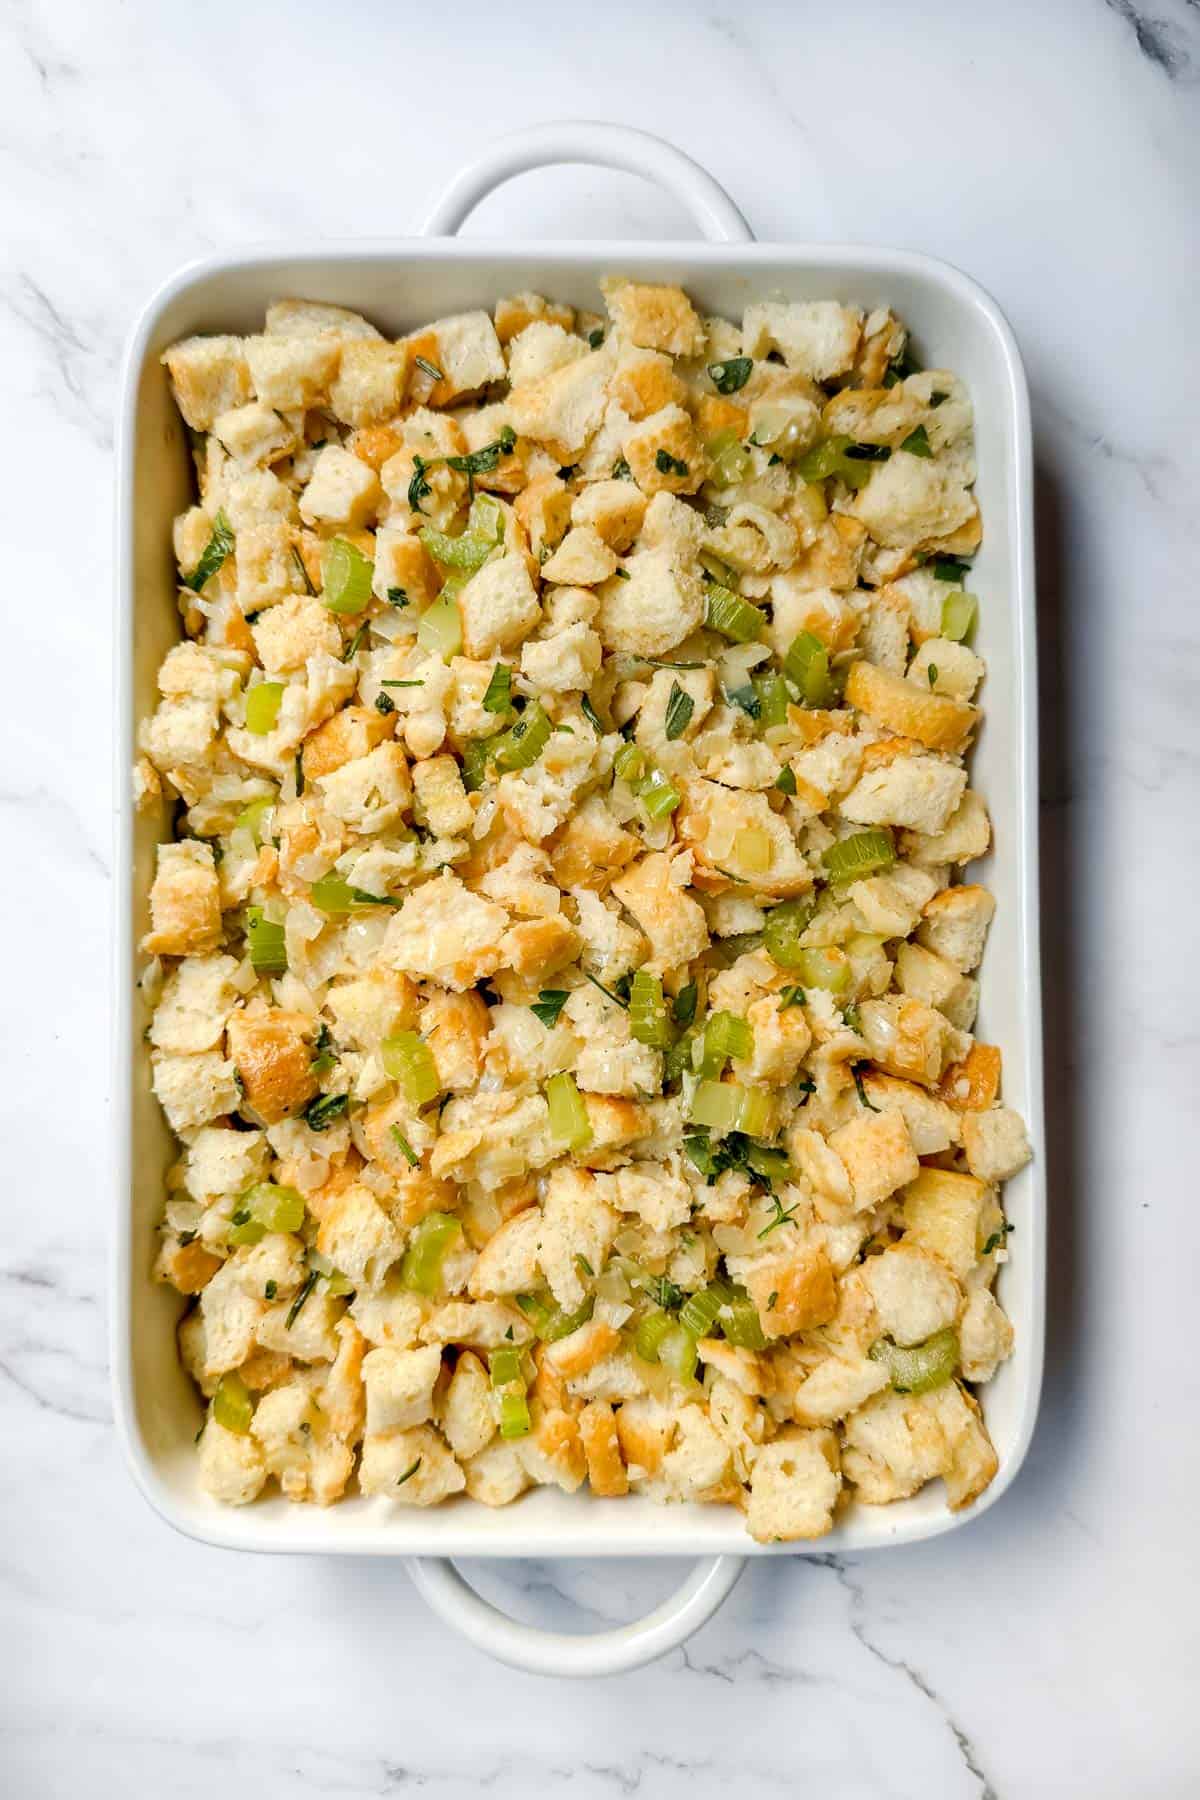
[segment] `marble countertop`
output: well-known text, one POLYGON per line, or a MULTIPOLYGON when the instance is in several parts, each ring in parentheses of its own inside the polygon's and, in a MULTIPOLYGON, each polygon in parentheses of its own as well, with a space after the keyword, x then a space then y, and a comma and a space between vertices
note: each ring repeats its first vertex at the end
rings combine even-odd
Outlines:
MULTIPOLYGON (((2 1101, 8 1176, 0 1235, 0 1790, 18 1796, 390 1794, 616 1797, 818 1793, 832 1800, 1182 1797, 1199 1791, 1195 1357, 1187 1159, 1200 1066, 1193 931, 1199 876, 1200 671, 1196 297, 1200 263, 1200 7, 1195 0, 1010 0, 1005 4, 641 6, 426 9, 359 0, 347 5, 12 0, 0 10, 0 336, 8 426, 2 444, 9 658, 0 803, 9 873, 0 890, 9 973, 2 1101), (754 1563, 718 1618, 664 1663, 633 1677, 566 1687, 492 1667, 431 1619, 397 1566, 230 1556, 175 1537, 136 1495, 113 1438, 106 1351, 111 455, 116 373, 123 337, 151 287, 185 259, 269 237, 381 235, 405 230, 465 155, 504 128, 566 113, 649 125, 707 162, 762 236, 904 243, 959 263, 995 294, 1014 325, 1030 370, 1038 451, 1051 1269, 1049 1358, 1040 1426, 1025 1472, 998 1508, 953 1538, 877 1556, 754 1563)), ((470 229, 545 235, 669 235, 690 230, 669 200, 628 178, 572 169, 527 179, 487 202, 470 229)), ((538 1564, 476 1571, 485 1589, 546 1624, 630 1618, 674 1584, 670 1564, 538 1564)))

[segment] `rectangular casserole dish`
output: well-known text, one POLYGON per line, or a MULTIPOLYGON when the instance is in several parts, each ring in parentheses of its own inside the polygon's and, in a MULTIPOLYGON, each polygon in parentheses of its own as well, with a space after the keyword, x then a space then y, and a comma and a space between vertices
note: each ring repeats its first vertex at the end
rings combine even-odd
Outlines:
POLYGON ((327 1512, 272 1497, 241 1511, 218 1506, 200 1490, 192 1442, 202 1413, 174 1350, 179 1297, 148 1278, 172 1140, 150 1089, 143 1011, 135 986, 155 844, 154 825, 132 813, 130 777, 138 721, 153 708, 155 669, 178 634, 171 519, 194 499, 186 436, 159 359, 166 345, 193 332, 253 332, 269 300, 291 294, 361 309, 389 334, 529 288, 583 307, 600 308, 599 278, 608 272, 683 284, 701 311, 738 317, 748 299, 834 297, 867 309, 889 303, 911 328, 922 363, 956 370, 974 398, 984 540, 972 583, 982 598, 977 648, 988 664, 983 724, 971 772, 992 813, 995 847, 979 873, 999 903, 983 965, 979 1033, 1003 1050, 1005 1100, 1025 1117, 1035 1147, 1043 1144, 1038 939, 1036 702, 1030 426, 1025 378, 1011 332, 991 299, 958 271, 917 254, 873 248, 761 244, 732 237, 745 229, 733 205, 699 169, 658 141, 606 126, 545 127, 507 142, 458 179, 430 224, 450 231, 496 180, 545 160, 603 161, 663 178, 722 242, 495 243, 438 235, 370 244, 281 246, 212 259, 181 271, 152 298, 133 333, 124 368, 118 455, 116 1041, 114 1087, 116 1205, 113 1361, 119 1426, 139 1486, 162 1516, 188 1535, 225 1548, 339 1554, 524 1557, 855 1551, 935 1536, 980 1515, 1004 1493, 1018 1470, 1033 1431, 1041 1374, 1044 1301, 1044 1172, 1038 1156, 1005 1190, 1015 1241, 998 1290, 1016 1331, 1015 1353, 984 1393, 985 1416, 1001 1464, 994 1482, 974 1508, 952 1515, 939 1482, 893 1506, 854 1506, 832 1535, 811 1546, 753 1544, 734 1509, 598 1499, 543 1488, 496 1512, 464 1498, 425 1513, 351 1497, 327 1512))

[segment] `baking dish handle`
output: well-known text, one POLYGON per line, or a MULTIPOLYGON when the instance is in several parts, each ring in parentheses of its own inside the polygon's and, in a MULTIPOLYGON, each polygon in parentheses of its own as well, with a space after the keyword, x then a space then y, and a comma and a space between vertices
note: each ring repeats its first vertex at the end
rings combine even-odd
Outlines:
POLYGON ((655 1610, 632 1623, 589 1635, 572 1635, 545 1631, 509 1617, 477 1593, 448 1558, 408 1558, 408 1569, 419 1591, 439 1616, 494 1659, 530 1674, 578 1678, 616 1674, 643 1666, 683 1643, 718 1609, 741 1575, 746 1559, 728 1554, 701 1559, 682 1586, 655 1610))
POLYGON ((420 225, 422 236, 453 236, 477 204, 497 186, 519 174, 556 163, 578 163, 608 167, 638 175, 669 190, 693 218, 706 238, 715 242, 751 242, 750 227, 728 194, 701 166, 671 144, 647 132, 615 124, 586 121, 560 121, 537 125, 500 138, 457 174, 420 225))

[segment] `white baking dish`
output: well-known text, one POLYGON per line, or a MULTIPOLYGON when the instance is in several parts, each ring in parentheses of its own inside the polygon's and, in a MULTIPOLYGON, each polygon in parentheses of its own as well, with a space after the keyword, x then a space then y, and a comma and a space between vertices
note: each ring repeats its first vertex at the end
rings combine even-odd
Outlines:
POLYGON ((193 1441, 201 1411, 174 1349, 179 1297, 148 1279, 171 1139, 150 1090, 141 1007, 133 991, 155 845, 153 827, 132 815, 129 774, 138 720, 154 707, 154 671, 178 633, 170 521, 191 500, 191 459, 158 357, 170 342, 196 331, 255 331, 271 298, 294 294, 359 308, 390 333, 527 288, 598 309, 598 277, 609 272, 682 283, 702 309, 737 318, 750 297, 835 297, 868 309, 889 302, 911 327, 922 361, 958 371, 974 396, 985 539, 972 582, 982 599, 978 647, 989 666, 973 779, 992 809, 996 848, 982 874, 999 901, 983 971, 979 1032, 1003 1049, 1005 1098, 1025 1116, 1035 1145, 1043 1143, 1037 893, 1035 659, 1030 430, 1025 377, 1012 335, 992 300, 958 271, 922 256, 875 248, 755 244, 732 201, 696 165, 656 139, 607 125, 543 126, 504 141, 459 177, 425 225, 426 236, 372 244, 280 246, 185 268, 153 297, 134 331, 126 358, 120 417, 117 624, 117 939, 115 1009, 116 1228, 113 1339, 116 1415, 137 1482, 161 1516, 192 1537, 233 1549, 413 1557, 413 1574, 436 1607, 492 1653, 519 1666, 560 1674, 601 1673, 632 1666, 683 1640, 724 1598, 748 1555, 856 1551, 949 1532, 993 1505, 1014 1479, 1031 1437, 1040 1387, 1044 1302, 1044 1181, 1038 1158, 1005 1191, 1016 1234, 999 1292, 1016 1328, 1016 1353, 984 1391, 984 1412, 1001 1464, 995 1481, 972 1510, 952 1515, 938 1483, 897 1506, 852 1508, 834 1534, 814 1545, 756 1546, 735 1509, 694 1506, 665 1510, 641 1499, 607 1500, 543 1489, 498 1512, 463 1498, 428 1512, 355 1497, 325 1511, 267 1498, 242 1511, 216 1506, 198 1487, 193 1441), (660 179, 686 204, 711 241, 704 243, 465 243, 451 235, 475 203, 498 182, 525 168, 556 161, 605 163, 660 179), (551 1637, 501 1618, 460 1579, 448 1557, 669 1555, 709 1558, 652 1618, 597 1638, 551 1637))

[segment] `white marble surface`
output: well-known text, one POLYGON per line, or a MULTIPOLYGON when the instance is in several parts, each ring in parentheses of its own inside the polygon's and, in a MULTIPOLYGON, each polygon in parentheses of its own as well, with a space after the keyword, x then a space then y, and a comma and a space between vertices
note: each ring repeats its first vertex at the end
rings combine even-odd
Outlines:
MULTIPOLYGON (((1200 268, 1200 6, 1193 0, 817 5, 410 7, 369 0, 270 8, 245 0, 7 0, 0 10, 0 330, 7 686, 2 729, 5 1194, 0 1227, 0 1792, 18 1796, 370 1794, 656 1796, 819 1793, 834 1800, 1193 1796, 1199 1788, 1193 1228, 1188 1161, 1200 1068, 1195 967, 1200 676, 1196 292, 1200 268), (907 243, 959 262, 994 292, 1014 323, 1030 368, 1039 454, 1052 1261, 1050 1351, 1042 1421, 1025 1474, 997 1510, 952 1539, 868 1559, 760 1563, 686 1652, 635 1678, 558 1688, 487 1665, 430 1620, 396 1567, 231 1557, 178 1539, 137 1498, 113 1441, 105 1346, 112 411, 121 339, 150 287, 185 258, 277 234, 378 235, 404 229, 461 157, 496 131, 568 112, 650 125, 709 162, 762 235, 907 243)), ((628 236, 683 229, 673 204, 630 180, 574 170, 527 180, 486 205, 474 229, 628 236)), ((484 1583, 546 1623, 627 1618, 667 1590, 668 1565, 521 1566, 484 1583)))

